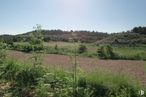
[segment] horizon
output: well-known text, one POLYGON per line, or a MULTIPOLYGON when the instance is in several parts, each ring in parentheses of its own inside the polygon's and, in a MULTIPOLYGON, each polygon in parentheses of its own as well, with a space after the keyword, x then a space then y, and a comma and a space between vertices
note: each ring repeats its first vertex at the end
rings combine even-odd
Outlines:
MULTIPOLYGON (((50 30, 48 31, 54 30, 58 30, 65 31, 69 32, 74 31, 74 32, 81 31, 93 32, 93 31, 97 33, 105 33, 109 34, 118 33, 126 32, 132 30, 134 27, 130 29, 125 31, 117 32, 108 33, 110 32, 104 32, 92 30, 69 30, 55 29, 40 29, 43 30, 50 30)), ((28 33, 36 30, 34 29, 32 29, 32 30, 20 33, 9 34, 5 33, 7 34, 1 34, 0 32, 0 35, 16 35, 28 33)), ((136 26, 139 27, 140 27, 140 26, 136 26)), ((145 26, 143 26, 143 27, 144 27, 145 26)), ((32 26, 32 28, 33 28, 33 27, 32 26)), ((142 26, 141 26, 141 27, 142 27, 142 26)))
POLYGON ((33 26, 37 24, 41 24, 43 29, 60 29, 64 31, 71 31, 69 30, 77 31, 81 30, 102 32, 113 33, 114 33, 131 30, 132 28, 140 26, 146 26, 146 12, 145 14, 146 5, 145 7, 146 1, 144 0, 30 0, 15 0, 11 1, 7 0, 4 0, 0 1, 0 9, 1 13, 0 20, 0 35, 7 34, 11 35, 15 35, 25 33, 33 30, 33 26))

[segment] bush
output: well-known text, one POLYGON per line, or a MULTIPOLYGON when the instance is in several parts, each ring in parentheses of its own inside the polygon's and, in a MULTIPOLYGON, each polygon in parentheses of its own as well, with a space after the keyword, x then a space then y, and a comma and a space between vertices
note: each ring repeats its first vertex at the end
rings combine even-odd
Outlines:
POLYGON ((45 49, 46 53, 50 54, 54 54, 67 55, 71 53, 72 53, 74 52, 66 47, 62 47, 54 46, 56 47, 47 46, 43 49, 45 49))
POLYGON ((5 50, 7 45, 5 43, 1 42, 0 43, 0 64, 3 64, 5 62, 6 56, 6 50, 5 50))
POLYGON ((24 43, 26 44, 14 44, 12 48, 14 50, 22 51, 23 52, 28 52, 26 53, 33 51, 38 51, 39 52, 44 49, 43 45, 32 45, 28 43, 24 43))
POLYGON ((20 69, 20 65, 13 61, 9 61, 11 62, 7 62, 3 68, 2 71, 2 75, 1 73, 2 78, 4 78, 6 80, 10 81, 14 81, 16 78, 17 73, 20 69))
POLYGON ((16 85, 23 86, 27 86, 36 85, 37 83, 37 79, 42 76, 43 76, 44 72, 44 71, 43 69, 39 67, 35 67, 35 69, 33 66, 29 65, 30 66, 26 65, 20 64, 14 61, 10 61, 10 63, 9 61, 7 65, 5 65, 5 67, 3 69, 2 78, 3 78, 9 81, 15 82, 18 84, 16 85))
POLYGON ((113 48, 111 46, 107 45, 108 46, 101 46, 98 50, 98 55, 100 58, 107 59, 114 59, 116 55, 115 54, 113 51, 113 48))
POLYGON ((33 68, 35 67, 29 67, 31 66, 23 68, 22 69, 22 70, 17 72, 16 78, 15 81, 16 81, 18 85, 23 86, 28 86, 37 85, 38 79, 39 78, 43 76, 44 74, 44 70, 43 72, 42 68, 38 67, 33 68))
POLYGON ((31 45, 29 44, 14 44, 12 48, 14 50, 16 50, 24 52, 31 52, 33 49, 31 45))
POLYGON ((80 53, 83 53, 87 51, 87 47, 85 45, 81 44, 80 46, 79 44, 78 53, 82 54, 80 53))
POLYGON ((32 46, 33 50, 33 51, 40 52, 41 50, 45 50, 44 49, 43 45, 39 44, 41 45, 36 45, 32 46))

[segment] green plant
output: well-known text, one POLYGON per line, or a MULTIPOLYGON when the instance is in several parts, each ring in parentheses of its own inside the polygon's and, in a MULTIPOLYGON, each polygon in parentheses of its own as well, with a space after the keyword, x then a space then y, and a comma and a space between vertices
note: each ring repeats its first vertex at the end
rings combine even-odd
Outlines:
POLYGON ((81 44, 80 46, 79 44, 78 52, 79 54, 83 53, 87 51, 87 47, 85 45, 81 44))
POLYGON ((37 81, 38 83, 38 78, 42 77, 43 76, 45 72, 44 71, 41 67, 37 67, 33 68, 32 66, 28 66, 21 68, 21 70, 17 72, 16 78, 15 81, 16 81, 18 85, 23 86, 32 86, 38 84, 37 81))
POLYGON ((40 52, 38 51, 42 50, 43 46, 43 37, 42 32, 41 25, 39 25, 37 24, 35 28, 34 26, 35 32, 31 33, 30 38, 30 42, 28 43, 30 43, 32 47, 33 55, 31 58, 33 59, 33 63, 34 67, 38 65, 41 65, 41 60, 40 62, 41 57, 40 59, 41 54, 37 52, 40 52))
POLYGON ((37 24, 35 28, 34 26, 35 31, 30 34, 30 40, 32 41, 29 41, 31 45, 36 46, 34 45, 39 46, 37 45, 43 46, 43 39, 44 39, 42 31, 42 26, 38 24, 37 24))
POLYGON ((58 45, 56 44, 54 48, 56 50, 58 50, 58 45))
POLYGON ((72 33, 72 37, 71 35, 70 42, 72 42, 74 45, 74 51, 72 56, 70 56, 71 59, 74 66, 73 67, 73 80, 74 78, 73 91, 75 97, 77 93, 76 94, 77 84, 77 45, 75 41, 76 41, 76 35, 73 31, 72 33))
POLYGON ((136 85, 136 84, 133 80, 133 82, 128 81, 131 80, 124 75, 120 75, 107 73, 99 71, 100 72, 93 72, 89 74, 87 74, 87 75, 83 81, 81 81, 85 84, 81 85, 90 89, 88 90, 92 90, 90 97, 98 97, 96 96, 101 97, 139 97, 140 95, 138 93, 138 89, 139 91, 140 87, 136 85))
POLYGON ((1 73, 2 78, 7 79, 5 80, 12 81, 13 82, 16 78, 17 72, 19 72, 20 66, 19 64, 14 61, 7 61, 9 62, 5 63, 5 65, 2 70, 2 75, 1 73))
POLYGON ((105 45, 107 46, 101 46, 98 50, 98 55, 100 58, 107 59, 114 59, 115 57, 115 53, 113 52, 113 48, 109 45, 105 45))
POLYGON ((67 72, 60 70, 56 70, 52 72, 51 70, 46 69, 39 66, 34 68, 33 65, 26 65, 18 63, 14 61, 9 61, 11 62, 5 63, 5 68, 0 71, 3 72, 2 77, 1 79, 5 79, 6 82, 11 82, 11 84, 9 90, 7 90, 12 96, 9 97, 24 97, 22 96, 29 97, 79 97, 139 97, 141 96, 137 93, 141 88, 134 83, 134 81, 132 81, 124 75, 120 75, 107 72, 100 72, 102 71, 86 73, 77 75, 78 79, 76 81, 76 86, 74 86, 75 84, 75 80, 71 72, 67 72))
POLYGON ((6 51, 7 45, 5 43, 1 42, 0 43, 0 64, 3 64, 5 62, 6 56, 6 51))

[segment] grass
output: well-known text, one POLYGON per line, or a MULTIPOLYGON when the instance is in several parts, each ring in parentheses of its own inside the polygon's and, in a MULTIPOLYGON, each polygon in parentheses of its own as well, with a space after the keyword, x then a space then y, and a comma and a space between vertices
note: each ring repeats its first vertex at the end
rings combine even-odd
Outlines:
MULTIPOLYGON (((131 47, 127 46, 122 46, 114 47, 113 45, 113 50, 118 56, 119 57, 115 59, 119 59, 134 60, 146 60, 146 45, 139 45, 131 47)), ((51 54, 69 55, 73 54, 74 50, 74 45, 72 43, 66 42, 47 42, 49 43, 44 43, 45 49, 46 53, 51 54), (56 46, 57 44, 57 49, 55 48, 56 46)), ((87 47, 87 51, 83 53, 79 54, 79 53, 76 55, 86 57, 91 57, 98 58, 98 54, 97 51, 99 47, 100 46, 97 46, 93 43, 81 43, 87 47)), ((28 43, 21 42, 17 43, 19 42, 13 44, 18 45, 22 45, 20 44, 25 45, 25 44, 27 45, 28 43)), ((20 51, 27 51, 27 50, 21 50, 24 48, 20 47, 20 51)), ((80 43, 77 43, 77 48, 79 47, 80 43)), ((19 46, 18 49, 15 50, 19 50, 19 46)), ((27 49, 29 47, 25 48, 27 49)))
MULTIPOLYGON (((128 78, 124 75, 113 74, 108 72, 100 72, 102 71, 86 73, 78 74, 77 77, 77 86, 74 92, 73 88, 74 84, 74 80, 71 72, 66 71, 62 70, 55 70, 46 69, 40 66, 34 68, 33 65, 29 64, 23 64, 13 61, 7 61, 4 66, 1 70, 0 72, 4 72, 0 75, 2 76, 0 80, 6 80, 5 81, 6 83, 10 83, 8 87, 3 90, 0 89, 0 92, 2 97, 5 95, 9 95, 9 97, 60 97, 139 97, 138 91, 143 88, 136 84, 134 80, 130 81, 130 78, 128 78), (6 93, 4 95, 3 91, 4 92, 6 93)), ((5 82, 1 81, 1 84, 5 82)))
POLYGON ((120 56, 124 56, 128 59, 134 59, 132 60, 136 59, 141 60, 146 60, 146 50, 145 46, 140 46, 138 47, 115 47, 114 49, 115 53, 116 53, 120 56))
POLYGON ((127 77, 124 75, 119 74, 121 75, 119 75, 111 73, 104 72, 100 71, 96 72, 94 72, 87 74, 86 78, 87 82, 87 84, 91 85, 94 89, 95 88, 97 89, 92 93, 96 95, 96 96, 103 97, 135 97, 133 96, 137 95, 137 91, 141 88, 133 81, 134 82, 129 82, 130 80, 131 79, 127 77))
MULTIPOLYGON (((7 60, 0 62, 0 96, 5 97, 138 97, 141 95, 137 92, 143 88, 132 80, 124 75, 117 74, 113 74, 108 72, 100 72, 102 71, 85 73, 77 70, 77 55, 82 56, 93 57, 97 57, 97 52, 98 46, 97 46, 93 44, 86 44, 82 45, 82 48, 80 48, 80 53, 78 53, 78 50, 81 45, 78 42, 75 46, 76 42, 70 43, 56 43, 50 42, 49 44, 45 43, 44 42, 45 46, 43 46, 43 38, 35 33, 33 36, 33 33, 31 39, 30 43, 14 43, 10 49, 14 49, 29 53, 32 52, 36 55, 41 52, 49 53, 70 55, 74 58, 73 63, 74 66, 72 67, 73 71, 57 70, 56 70, 54 65, 53 71, 51 68, 47 69, 47 68, 42 66, 42 64, 38 65, 34 65, 34 63, 41 63, 39 59, 39 55, 34 57, 35 61, 31 64, 25 63, 27 64, 24 64, 17 62, 13 60, 7 60), (86 45, 87 47, 87 52, 86 49, 86 45)), ((118 56, 118 58, 122 58, 131 59, 131 56, 125 56, 129 53, 127 51, 127 54, 118 56)), ((136 59, 143 58, 143 55, 142 57, 136 54, 137 55, 132 55, 132 58, 136 59)), ((37 24, 36 29, 37 32, 41 32, 41 26, 37 24)), ((0 59, 3 59, 3 54, 1 54, 0 59)), ((122 51, 117 51, 116 54, 120 53, 123 51, 121 50, 122 51)), ((139 54, 138 50, 134 49, 139 54)), ((5 50, 5 47, 1 49, 5 50)))
MULTIPOLYGON (((102 71, 86 73, 77 71, 76 72, 72 71, 58 70, 50 68, 48 69, 43 67, 39 65, 35 66, 32 65, 34 64, 24 64, 14 61, 8 61, 8 60, 4 62, 3 63, 0 70, 0 80, 1 84, 7 85, 6 83, 9 83, 7 88, 0 89, 0 96, 5 97, 3 96, 16 97, 139 97, 138 91, 142 89, 143 88, 139 85, 132 79, 132 82, 130 81, 131 79, 128 78, 124 75, 114 74, 107 72, 100 72, 102 71), (75 76, 75 72, 76 74, 76 79, 75 76)), ((57 54, 61 52, 68 52, 66 51, 59 51, 62 50, 58 47, 52 47, 52 50, 58 51, 57 54)), ((49 49, 48 51, 54 52, 49 49)), ((74 70, 77 67, 73 67, 74 70)), ((71 52, 69 53, 73 53, 75 52, 71 52)), ((84 54, 87 52, 83 53, 84 54)))

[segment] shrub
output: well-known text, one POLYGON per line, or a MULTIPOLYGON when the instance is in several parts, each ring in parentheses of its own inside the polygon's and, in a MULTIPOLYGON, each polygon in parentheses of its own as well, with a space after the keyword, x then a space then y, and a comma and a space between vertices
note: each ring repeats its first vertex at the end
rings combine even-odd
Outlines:
POLYGON ((18 85, 23 86, 29 86, 36 85, 38 81, 38 78, 42 77, 44 74, 44 70, 43 72, 42 68, 38 67, 35 67, 35 68, 31 66, 27 66, 25 67, 24 67, 19 71, 17 73, 15 81, 16 81, 18 85))
POLYGON ((114 59, 116 55, 115 54, 113 51, 113 48, 111 46, 107 45, 108 46, 101 46, 98 50, 98 55, 100 58, 107 59, 114 59))
POLYGON ((31 65, 27 66, 29 65, 25 65, 15 62, 16 61, 12 61, 8 62, 3 69, 2 78, 3 78, 9 81, 16 82, 17 85, 22 86, 27 86, 36 85, 37 83, 37 79, 42 76, 44 76, 42 75, 46 72, 40 67, 35 67, 35 68, 31 65))
POLYGON ((14 44, 12 49, 15 50, 21 51, 24 52, 28 52, 26 53, 33 51, 40 52, 41 50, 45 50, 44 49, 43 45, 39 44, 41 45, 32 45, 28 43, 24 43, 26 44, 14 44))
POLYGON ((58 50, 58 45, 56 44, 54 48, 56 50, 58 50))
POLYGON ((40 50, 44 50, 44 49, 43 45, 39 44, 41 45, 36 45, 32 46, 33 50, 33 51, 38 52, 42 51, 40 50))
POLYGON ((33 49, 31 45, 26 43, 27 44, 14 44, 12 49, 15 50, 21 51, 24 52, 31 52, 33 49))
POLYGON ((2 78, 3 78, 9 81, 14 81, 16 78, 17 72, 21 71, 20 70, 20 65, 13 61, 12 61, 5 63, 5 65, 2 70, 2 78))
POLYGON ((78 53, 82 54, 80 53, 83 53, 87 51, 87 47, 85 45, 81 44, 80 46, 79 44, 78 53))
POLYGON ((6 50, 5 50, 7 45, 5 43, 1 42, 0 43, 0 64, 4 63, 6 58, 6 50))
POLYGON ((43 49, 45 49, 46 53, 50 54, 54 54, 67 55, 71 53, 72 53, 74 52, 66 47, 60 47, 56 46, 58 47, 54 46, 56 47, 47 46, 43 49))

